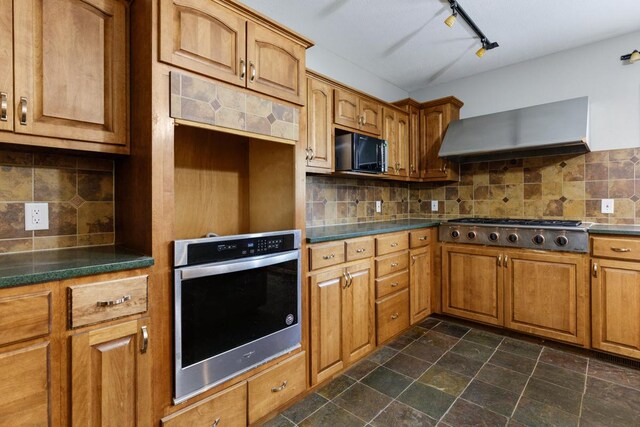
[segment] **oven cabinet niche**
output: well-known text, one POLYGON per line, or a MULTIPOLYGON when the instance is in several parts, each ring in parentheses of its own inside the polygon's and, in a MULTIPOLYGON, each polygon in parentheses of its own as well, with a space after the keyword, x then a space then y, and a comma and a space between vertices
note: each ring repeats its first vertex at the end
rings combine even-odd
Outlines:
POLYGON ((3 142, 20 144, 116 153, 128 153, 128 76, 127 3, 120 0, 22 0, 18 1, 2 0, 0 4, 0 98, 1 103, 0 130, 13 131, 1 134, 3 142))
POLYGON ((227 235, 295 229, 295 145, 256 139, 188 126, 177 126, 175 130, 174 151, 175 155, 174 184, 175 220, 174 239, 188 239, 202 237, 211 232, 221 235, 227 235))
POLYGON ((305 52, 311 43, 280 27, 261 24, 257 21, 267 22, 263 16, 251 16, 245 9, 241 10, 232 2, 220 0, 160 0, 160 59, 164 62, 210 77, 298 104, 304 105, 306 99, 305 52))
MULTIPOLYGON (((374 310, 374 281, 372 259, 338 266, 312 273, 309 278, 311 309, 311 381, 314 385, 324 381, 375 349, 374 310)), ((331 257, 331 254, 326 254, 322 257, 331 257)), ((345 243, 339 242, 343 247, 345 243)))

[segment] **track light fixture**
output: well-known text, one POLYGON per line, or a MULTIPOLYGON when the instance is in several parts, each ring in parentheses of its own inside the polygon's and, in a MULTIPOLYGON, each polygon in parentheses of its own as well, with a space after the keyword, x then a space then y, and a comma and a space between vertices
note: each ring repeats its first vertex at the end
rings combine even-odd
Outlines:
MULTIPOLYGON (((481 40, 482 46, 476 53, 479 58, 483 57, 487 50, 493 49, 499 46, 497 42, 490 42, 488 38, 484 34, 475 23, 467 14, 456 0, 449 0, 452 13, 444 22, 447 26, 451 27, 455 24, 458 13, 481 40)), ((639 56, 636 60, 640 60, 640 55, 636 50, 635 53, 639 56)))
POLYGON ((640 53, 637 49, 632 52, 632 53, 620 56, 620 60, 625 61, 629 61, 630 63, 634 63, 640 61, 640 53))

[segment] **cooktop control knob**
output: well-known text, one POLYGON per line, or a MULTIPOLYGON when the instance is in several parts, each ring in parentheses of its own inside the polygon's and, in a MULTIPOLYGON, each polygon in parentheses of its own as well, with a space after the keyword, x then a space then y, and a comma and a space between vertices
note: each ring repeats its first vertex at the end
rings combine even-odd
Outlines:
POLYGON ((495 232, 493 232, 489 234, 489 240, 493 241, 497 241, 499 237, 499 233, 495 232))
POLYGON ((452 230, 450 234, 452 238, 456 239, 459 238, 460 234, 461 233, 457 230, 452 230))
POLYGON ((558 236, 555 240, 556 244, 559 246, 566 246, 568 243, 568 238, 565 236, 558 236))
POLYGON ((470 240, 472 240, 476 238, 477 234, 475 231, 469 231, 467 234, 467 238, 470 240))
POLYGON ((534 236, 532 240, 536 245, 541 245, 544 243, 545 239, 543 235, 539 234, 538 234, 534 236))
POLYGON ((509 242, 514 243, 516 243, 517 242, 519 238, 517 234, 513 233, 510 233, 507 238, 509 242))

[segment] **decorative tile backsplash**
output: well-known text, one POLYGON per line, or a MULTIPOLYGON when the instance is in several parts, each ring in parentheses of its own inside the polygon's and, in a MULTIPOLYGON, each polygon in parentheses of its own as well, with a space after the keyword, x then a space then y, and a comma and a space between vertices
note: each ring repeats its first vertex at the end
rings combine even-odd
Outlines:
POLYGON ((272 101, 268 99, 246 93, 208 80, 189 76, 175 72, 171 72, 171 117, 184 119, 202 123, 296 141, 299 139, 299 109, 272 101))
POLYGON ((81 246, 94 246, 114 243, 114 162, 110 160, 66 155, 20 152, 0 150, 0 253, 20 252, 81 246), (24 202, 47 202, 49 206, 49 230, 24 231, 24 202))
MULTIPOLYGON (((582 155, 541 157, 502 161, 461 164, 461 181, 450 184, 408 183, 392 183, 382 182, 376 185, 392 185, 400 191, 408 191, 407 206, 395 205, 395 212, 408 212, 410 217, 436 218, 443 219, 461 217, 497 217, 567 219, 578 219, 590 222, 618 224, 631 224, 640 223, 640 148, 594 152, 582 155), (614 198, 614 214, 602 214, 600 210, 602 198, 614 198), (431 200, 439 200, 439 209, 435 213, 431 211, 431 200)), ((308 177, 307 192, 307 226, 337 223, 362 222, 360 215, 341 215, 344 211, 337 212, 335 216, 324 217, 313 209, 320 200, 314 195, 320 193, 326 184, 316 177, 308 177)), ((355 186, 354 195, 358 190, 360 180, 350 180, 345 186, 355 186)), ((354 203, 354 197, 339 199, 341 203, 354 203)), ((327 177, 328 183, 341 181, 327 177)), ((375 216, 373 220, 387 219, 375 216)))

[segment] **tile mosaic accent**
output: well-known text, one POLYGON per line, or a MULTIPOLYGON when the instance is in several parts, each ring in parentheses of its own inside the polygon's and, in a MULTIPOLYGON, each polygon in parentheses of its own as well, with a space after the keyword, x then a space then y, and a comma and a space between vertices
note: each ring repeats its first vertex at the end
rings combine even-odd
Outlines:
POLYGON ((273 101, 200 78, 189 76, 175 72, 171 72, 171 117, 239 130, 296 141, 299 137, 299 109, 282 104, 273 101))
POLYGON ((430 183, 408 183, 307 176, 307 226, 313 226, 370 221, 409 217, 443 219, 462 217, 494 217, 572 219, 605 224, 640 224, 640 148, 594 152, 581 155, 544 157, 462 164, 460 182, 448 184, 430 183), (395 202, 392 208, 383 203, 383 214, 371 215, 367 207, 363 212, 354 203, 362 187, 368 202, 381 199, 395 202), (615 214, 602 214, 600 210, 602 198, 614 198, 615 214), (431 211, 431 200, 439 200, 438 211, 431 211), (334 207, 334 202, 338 205, 342 203, 347 206, 334 207))
POLYGON ((114 161, 108 159, 45 153, 33 153, 0 149, 0 254, 66 248, 70 247, 108 245, 114 243, 114 161), (49 202, 49 218, 50 226, 48 230, 24 231, 24 202, 49 202))

